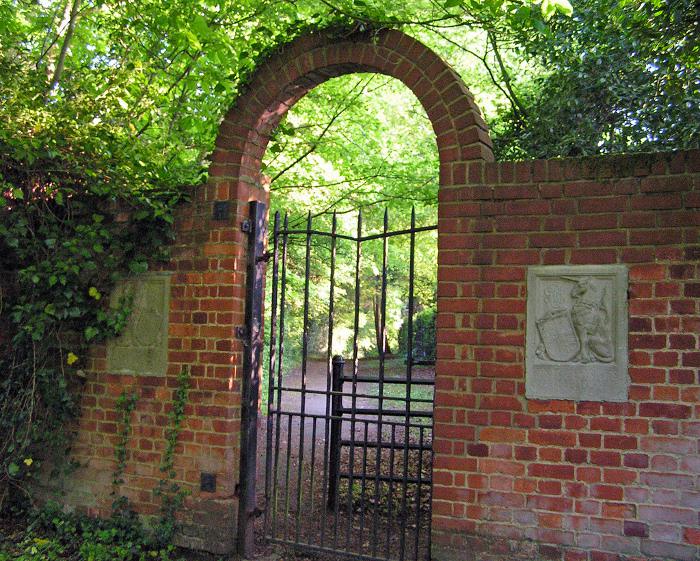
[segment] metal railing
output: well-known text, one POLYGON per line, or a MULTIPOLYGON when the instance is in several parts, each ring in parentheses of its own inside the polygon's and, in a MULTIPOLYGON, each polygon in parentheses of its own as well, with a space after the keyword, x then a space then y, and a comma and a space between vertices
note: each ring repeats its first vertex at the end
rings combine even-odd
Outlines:
POLYGON ((305 229, 290 229, 287 216, 282 226, 279 212, 275 215, 271 254, 272 260, 268 378, 268 411, 265 465, 265 539, 307 550, 340 554, 357 560, 420 560, 429 558, 432 478, 432 415, 433 391, 430 398, 413 396, 413 389, 434 387, 434 377, 415 377, 414 366, 427 366, 430 362, 413 358, 415 299, 414 295, 416 234, 436 230, 436 226, 416 227, 414 211, 409 229, 389 231, 386 211, 381 233, 362 235, 362 214, 358 216, 356 237, 338 233, 335 214, 330 233, 314 229, 310 214, 305 229), (404 373, 399 377, 387 375, 386 329, 389 240, 397 236, 409 236, 408 290, 406 320, 408 345, 404 373), (309 382, 309 333, 310 271, 312 239, 320 236, 330 240, 328 320, 325 387, 314 387, 309 382), (375 376, 361 372, 358 339, 360 329, 362 245, 371 240, 382 240, 382 269, 379 281, 378 362, 375 376), (285 311, 287 307, 290 238, 301 238, 305 244, 301 353, 298 385, 289 383, 283 365, 285 349, 285 311), (344 358, 331 355, 335 321, 337 245, 340 240, 354 244, 354 292, 351 372, 347 372, 344 358), (403 387, 402 395, 386 393, 388 385, 403 387), (376 392, 366 389, 376 386, 376 392))

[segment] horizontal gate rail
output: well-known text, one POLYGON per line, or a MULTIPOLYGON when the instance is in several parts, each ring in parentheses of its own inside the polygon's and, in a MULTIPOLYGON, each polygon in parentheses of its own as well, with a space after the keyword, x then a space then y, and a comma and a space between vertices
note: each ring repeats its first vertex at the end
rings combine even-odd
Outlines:
POLYGON ((422 411, 418 410, 414 411, 406 410, 389 409, 369 408, 359 408, 343 408, 339 411, 343 413, 353 413, 357 415, 384 415, 398 417, 433 417, 433 411, 422 411))
POLYGON ((414 233, 438 230, 438 225, 433 226, 417 227, 414 229, 408 229, 370 235, 364 236, 354 236, 323 231, 302 229, 283 229, 278 233, 289 235, 300 234, 305 235, 310 234, 316 236, 321 236, 339 239, 343 239, 360 243, 373 240, 387 238, 414 233))
MULTIPOLYGON (((397 445, 397 443, 385 442, 378 443, 376 442, 365 442, 356 440, 354 443, 357 446, 365 446, 370 449, 379 447, 383 448, 388 449, 397 445)), ((423 445, 410 443, 407 445, 410 450, 432 450, 432 444, 428 443, 423 445)), ((345 446, 349 446, 353 443, 351 440, 345 439, 341 441, 341 445, 345 446)), ((421 425, 422 427, 426 427, 426 425, 421 425)))
MULTIPOLYGON (((402 476, 368 475, 367 478, 371 480, 377 479, 383 482, 389 482, 389 481, 402 483, 405 481, 410 484, 427 483, 431 483, 431 478, 423 478, 409 477, 405 478, 402 476)), ((342 479, 358 479, 359 475, 351 475, 345 472, 339 472, 338 477, 342 479)))
MULTIPOLYGON (((324 420, 335 420, 342 421, 347 424, 351 424, 347 416, 339 415, 331 415, 327 416, 323 414, 303 413, 299 411, 281 411, 274 409, 269 411, 272 415, 279 416, 301 417, 302 415, 306 418, 313 421, 324 420)), ((405 421, 393 421, 384 419, 381 423, 388 427, 406 427, 405 421)), ((417 423, 409 423, 408 427, 414 429, 432 429, 431 424, 417 423)), ((377 424, 379 421, 372 419, 363 419, 357 418, 354 422, 358 425, 366 423, 371 424, 377 424)))
MULTIPOLYGON (((367 383, 379 383, 381 382, 385 385, 395 384, 404 385, 408 383, 408 378, 393 378, 381 380, 377 378, 368 376, 358 376, 354 378, 350 376, 342 376, 342 382, 354 382, 352 381, 367 383)), ((412 385, 430 385, 434 386, 435 384, 434 380, 424 379, 416 379, 410 381, 412 385)))
MULTIPOLYGON (((283 386, 278 388, 275 385, 275 389, 279 389, 283 392, 302 393, 300 392, 305 391, 309 395, 327 395, 344 397, 342 396, 350 397, 354 396, 359 398, 372 399, 379 399, 379 396, 374 394, 356 393, 345 391, 330 391, 306 389, 291 387, 287 387, 283 386)), ((413 403, 424 403, 433 404, 433 400, 426 398, 412 398, 409 400, 413 403)), ((393 401, 408 401, 409 398, 397 396, 384 396, 384 398, 393 401)))

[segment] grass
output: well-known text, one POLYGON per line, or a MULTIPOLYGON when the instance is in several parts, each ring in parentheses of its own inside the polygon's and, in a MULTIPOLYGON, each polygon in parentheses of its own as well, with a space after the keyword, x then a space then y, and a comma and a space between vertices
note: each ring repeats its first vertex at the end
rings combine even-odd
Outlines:
MULTIPOLYGON (((405 403, 404 399, 407 395, 407 388, 405 383, 391 383, 392 379, 406 378, 406 365, 403 357, 393 357, 386 360, 384 365, 385 371, 385 381, 383 389, 383 395, 386 400, 384 406, 392 408, 403 408, 405 403)), ((410 397, 412 401, 412 409, 430 411, 433 407, 434 386, 430 385, 411 385, 410 397), (413 402, 413 400, 428 400, 421 402, 413 402)), ((360 361, 360 368, 363 372, 371 368, 372 372, 378 372, 380 361, 376 358, 364 359, 360 361)), ((366 392, 379 396, 379 384, 370 384, 366 392)), ((419 379, 425 378, 425 368, 421 368, 419 379)))

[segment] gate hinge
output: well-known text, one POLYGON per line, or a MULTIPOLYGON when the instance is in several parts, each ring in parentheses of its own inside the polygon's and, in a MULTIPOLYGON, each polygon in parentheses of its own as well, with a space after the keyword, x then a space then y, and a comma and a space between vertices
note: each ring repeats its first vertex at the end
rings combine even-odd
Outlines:
POLYGON ((235 334, 237 338, 242 340, 246 340, 248 336, 248 331, 247 327, 243 325, 244 326, 236 326, 235 330, 235 334))
POLYGON ((249 219, 244 219, 241 223, 241 231, 245 233, 250 233, 252 230, 252 221, 249 219))

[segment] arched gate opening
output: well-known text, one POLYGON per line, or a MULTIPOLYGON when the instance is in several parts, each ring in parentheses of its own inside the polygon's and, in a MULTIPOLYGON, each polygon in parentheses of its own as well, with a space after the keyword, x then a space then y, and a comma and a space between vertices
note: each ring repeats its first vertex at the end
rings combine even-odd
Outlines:
MULTIPOLYGON (((222 123, 210 175, 216 198, 226 197, 239 201, 238 214, 249 232, 245 324, 243 351, 239 498, 238 547, 243 554, 252 550, 256 506, 257 416, 262 364, 262 305, 265 264, 263 242, 266 229, 265 205, 250 202, 250 218, 244 201, 265 201, 260 162, 272 132, 289 108, 315 86, 333 77, 356 72, 374 72, 396 77, 411 89, 426 110, 435 132, 440 160, 440 201, 449 200, 450 188, 465 185, 470 162, 493 159, 487 129, 469 93, 457 74, 429 49, 399 31, 388 30, 336 39, 310 35, 294 42, 257 72, 247 93, 240 99, 222 123)), ((365 383, 358 369, 356 352, 352 358, 352 372, 341 371, 341 360, 331 361, 329 344, 329 374, 325 393, 328 409, 316 417, 306 414, 304 401, 309 389, 302 378, 299 389, 301 400, 300 409, 284 411, 281 399, 282 381, 272 388, 271 399, 277 390, 276 420, 268 422, 268 442, 276 443, 266 461, 267 527, 270 537, 286 543, 302 543, 309 548, 332 552, 337 549, 322 538, 337 522, 344 502, 347 534, 343 551, 364 559, 402 559, 416 557, 429 546, 429 522, 426 538, 421 538, 421 486, 432 484, 420 474, 427 447, 424 427, 413 427, 415 417, 430 418, 422 412, 411 413, 411 392, 413 360, 409 357, 405 379, 408 389, 404 402, 409 408, 403 412, 389 411, 380 403, 376 408, 357 407, 358 383, 365 383), (318 525, 320 543, 312 543, 300 532, 299 515, 294 521, 278 519, 280 511, 275 502, 282 493, 285 518, 294 500, 298 513, 304 496, 303 486, 289 487, 289 471, 294 468, 302 482, 303 460, 293 465, 288 458, 284 470, 285 486, 279 486, 280 452, 279 439, 283 434, 290 440, 292 418, 300 416, 298 435, 302 458, 308 419, 313 419, 307 429, 314 434, 322 424, 328 445, 323 449, 322 501, 330 522, 318 525), (355 483, 359 482, 363 502, 369 487, 376 497, 395 484, 402 487, 402 530, 411 523, 406 515, 410 485, 416 485, 415 538, 407 539, 403 530, 397 543, 392 541, 391 526, 382 526, 374 516, 368 521, 360 508, 360 526, 370 528, 371 542, 368 548, 350 535, 357 525, 353 495, 355 483), (342 448, 361 448, 364 465, 377 459, 380 451, 403 456, 402 475, 363 470, 358 479, 353 472, 356 464, 352 459, 342 467, 342 448), (342 382, 352 384, 351 407, 348 411, 342 401, 342 382), (419 473, 408 472, 409 458, 415 451, 419 473), (370 431, 367 415, 373 415, 379 430, 370 431), (381 439, 386 426, 393 433, 388 444, 381 439), (280 430, 285 420, 290 426, 286 433, 280 430), (344 415, 351 425, 343 432, 344 415), (380 533, 388 535, 383 542, 375 537, 380 533), (408 438, 412 430, 417 438, 408 438)), ((312 235, 327 236, 333 245, 340 238, 336 232, 315 232, 309 223, 305 230, 293 230, 278 221, 275 225, 272 265, 277 283, 272 292, 284 298, 284 250, 290 236, 304 235, 308 244, 312 235)), ((346 240, 357 245, 356 269, 360 268, 362 244, 369 241, 359 224, 357 234, 346 240)), ((391 232, 388 226, 373 239, 387 240, 398 233, 414 237, 421 230, 413 224, 407 231, 391 232)), ((274 372, 275 353, 281 348, 277 337, 270 353, 270 373, 274 372)), ((278 321, 275 301, 271 318, 273 324, 278 321)), ((436 393, 435 409, 439 412, 440 394, 436 393)), ((409 287, 409 318, 413 314, 409 287)), ((440 426, 435 424, 435 438, 439 438, 440 426)), ((437 380, 441 371, 438 353, 437 380)), ((371 382, 382 384, 381 376, 371 382)), ((272 325, 273 337, 278 325, 272 325)))

